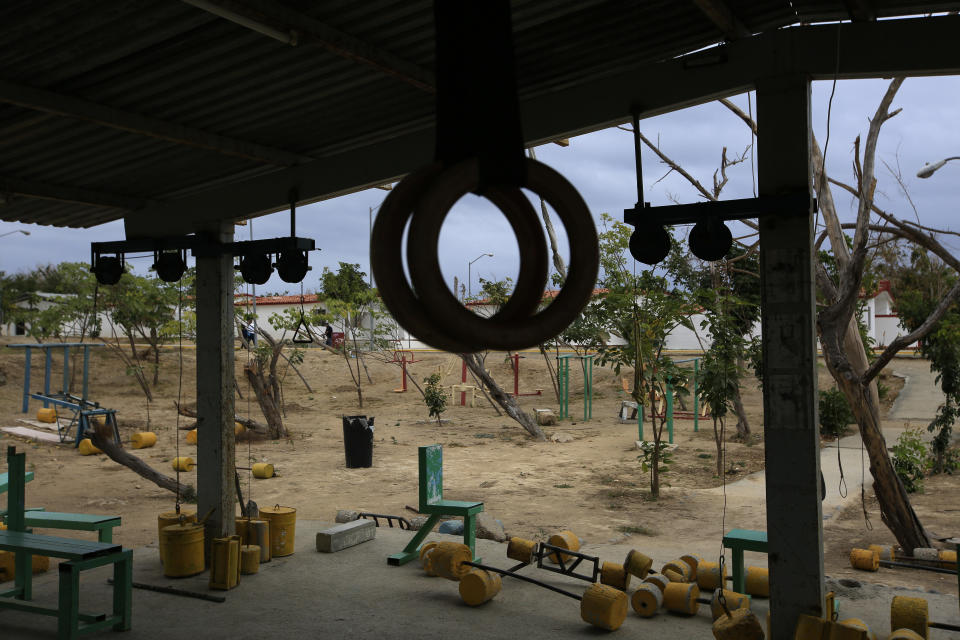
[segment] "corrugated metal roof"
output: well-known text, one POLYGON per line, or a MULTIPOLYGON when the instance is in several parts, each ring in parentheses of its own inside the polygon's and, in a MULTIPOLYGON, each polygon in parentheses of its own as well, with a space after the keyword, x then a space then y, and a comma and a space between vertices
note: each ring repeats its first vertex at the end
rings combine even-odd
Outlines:
MULTIPOLYGON (((433 120, 434 98, 416 78, 433 79, 433 4, 425 0, 325 0, 215 0, 281 29, 301 20, 299 46, 289 46, 184 2, 69 0, 0 2, 0 219, 66 226, 90 226, 120 217, 152 202, 167 201, 216 185, 276 171, 334 149, 419 131, 433 120), (368 48, 410 81, 337 53, 304 34, 311 29, 333 30, 341 48, 368 48)), ((726 35, 695 3, 670 0, 514 0, 513 9, 519 90, 522 96, 576 83, 613 69, 627 68, 692 51, 722 40, 726 35)), ((869 6, 878 17, 960 8, 960 2, 784 0, 723 0, 733 17, 751 34, 798 23, 849 18, 847 6, 869 6)))

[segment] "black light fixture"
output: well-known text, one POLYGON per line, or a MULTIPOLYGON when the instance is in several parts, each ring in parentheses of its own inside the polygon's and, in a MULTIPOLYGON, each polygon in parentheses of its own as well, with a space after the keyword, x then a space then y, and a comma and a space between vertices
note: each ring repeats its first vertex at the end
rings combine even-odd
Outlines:
POLYGON ((265 284, 269 279, 273 271, 273 267, 270 254, 258 253, 241 255, 239 267, 243 280, 248 283, 259 285, 265 284))
POLYGON ((289 249, 281 252, 275 265, 279 275, 283 281, 290 283, 296 283, 302 281, 310 268, 308 264, 307 252, 293 249, 289 249))
POLYGON ((631 254, 636 260, 648 265, 654 265, 665 259, 670 252, 671 244, 670 236, 663 225, 655 223, 641 223, 636 225, 635 229, 631 235, 629 242, 629 249, 631 254))
POLYGON ((732 235, 729 229, 720 218, 711 216, 697 222, 691 231, 689 237, 689 245, 693 254, 704 261, 716 261, 722 259, 729 251, 732 245, 732 235))
POLYGON ((118 283, 124 271, 124 265, 123 254, 118 254, 115 256, 109 256, 95 255, 92 269, 99 284, 108 285, 114 285, 118 283))
POLYGON ((154 253, 155 259, 153 267, 160 279, 166 282, 175 282, 181 279, 186 269, 186 258, 184 250, 175 250, 171 251, 159 251, 154 253))

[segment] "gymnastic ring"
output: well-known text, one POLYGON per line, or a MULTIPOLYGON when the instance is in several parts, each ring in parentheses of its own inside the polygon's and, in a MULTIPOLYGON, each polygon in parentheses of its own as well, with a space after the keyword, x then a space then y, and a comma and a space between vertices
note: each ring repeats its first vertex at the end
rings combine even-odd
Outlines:
MULTIPOLYGON (((527 182, 524 186, 539 195, 553 207, 566 229, 570 244, 570 262, 566 282, 552 303, 536 314, 521 318, 483 318, 465 308, 449 291, 442 281, 437 252, 440 227, 449 210, 460 197, 476 188, 479 177, 476 160, 467 160, 448 169, 433 181, 429 190, 420 197, 407 236, 407 261, 412 282, 422 303, 431 310, 431 317, 442 320, 444 333, 453 340, 486 349, 513 350, 532 347, 558 335, 574 321, 588 302, 595 287, 599 263, 599 251, 595 224, 585 203, 575 188, 557 172, 545 165, 526 158, 527 182)), ((536 303, 541 301, 543 293, 536 293, 536 303)), ((525 278, 522 268, 518 280, 525 278)), ((521 245, 521 256, 526 248, 521 245)))
MULTIPOLYGON (((398 323, 424 342, 442 350, 457 353, 471 352, 479 350, 469 342, 453 340, 435 322, 432 315, 410 287, 404 275, 399 243, 420 194, 426 190, 441 172, 441 164, 431 164, 411 173, 393 189, 381 207, 371 235, 371 268, 377 280, 381 298, 398 323)), ((518 237, 532 237, 534 247, 521 264, 527 268, 524 278, 518 278, 517 288, 524 291, 543 291, 548 276, 547 255, 545 240, 535 212, 527 198, 518 190, 491 189, 488 198, 505 213, 518 237)), ((510 299, 494 317, 508 319, 528 316, 536 309, 529 302, 530 295, 510 299)), ((440 277, 440 286, 447 287, 440 277)))
POLYGON ((404 274, 401 246, 404 230, 420 195, 436 176, 442 172, 443 166, 437 162, 424 166, 409 174, 392 189, 382 204, 373 226, 370 243, 371 269, 378 286, 378 293, 393 317, 399 324, 422 341, 442 350, 454 353, 468 352, 467 346, 453 340, 435 326, 422 302, 416 297, 404 274))

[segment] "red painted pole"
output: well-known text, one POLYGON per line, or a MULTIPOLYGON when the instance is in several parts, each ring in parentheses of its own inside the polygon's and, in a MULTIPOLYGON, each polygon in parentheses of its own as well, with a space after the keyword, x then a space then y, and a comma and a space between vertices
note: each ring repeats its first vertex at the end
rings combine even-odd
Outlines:
POLYGON ((406 367, 407 361, 405 356, 401 356, 402 376, 402 392, 407 392, 407 374, 406 367))

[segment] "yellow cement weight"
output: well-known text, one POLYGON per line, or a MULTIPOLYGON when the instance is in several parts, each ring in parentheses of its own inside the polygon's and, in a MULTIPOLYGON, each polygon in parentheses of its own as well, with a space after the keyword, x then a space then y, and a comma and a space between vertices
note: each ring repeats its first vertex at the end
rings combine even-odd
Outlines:
POLYGON ((912 556, 916 559, 935 562, 939 560, 939 551, 934 548, 914 548, 912 556))
POLYGON ((685 582, 690 582, 691 576, 691 566, 682 560, 674 560, 663 565, 661 569, 661 573, 669 577, 668 571, 671 571, 679 575, 681 579, 672 581, 685 582))
POLYGON ((192 444, 196 445, 198 441, 198 430, 195 428, 187 432, 186 437, 186 441, 188 444, 192 444))
POLYGON ((750 595, 765 597, 769 597, 769 572, 767 568, 749 566, 746 570, 745 585, 746 592, 750 595))
MULTIPOLYGON (((735 610, 750 607, 750 598, 747 594, 742 594, 729 590, 723 589, 722 592, 724 596, 727 608, 731 613, 735 610)), ((718 588, 714 590, 711 602, 711 614, 714 621, 726 614, 719 602, 719 596, 722 590, 718 588)))
POLYGON ((909 629, 899 629, 894 631, 888 638, 888 640, 924 640, 924 637, 909 629))
POLYGON ((628 589, 631 576, 624 568, 623 566, 617 563, 604 561, 601 566, 600 583, 625 591, 628 589))
POLYGON ((939 550, 939 559, 942 568, 953 569, 957 568, 957 550, 939 550))
POLYGON ((136 432, 131 437, 131 444, 134 449, 140 449, 152 447, 157 443, 157 435, 153 432, 136 432))
POLYGON ((269 463, 256 463, 252 465, 252 475, 258 479, 268 479, 274 477, 275 469, 273 465, 269 463))
POLYGON ((421 564, 422 568, 426 569, 426 561, 425 559, 430 551, 438 546, 438 542, 430 542, 424 543, 421 547, 419 551, 419 557, 421 564))
POLYGON ((663 603, 663 595, 659 588, 654 584, 649 582, 644 582, 638 586, 631 597, 631 604, 634 611, 642 617, 652 617, 657 614, 663 603))
POLYGON ((698 565, 697 578, 698 587, 705 591, 710 591, 719 588, 724 588, 726 581, 726 564, 721 568, 718 562, 703 561, 698 565))
POLYGON ((703 560, 699 555, 687 554, 679 558, 691 568, 689 581, 693 582, 696 581, 699 563, 703 560))
POLYGON ((472 568, 462 563, 472 561, 472 554, 469 547, 463 544, 456 544, 449 546, 439 546, 430 551, 428 555, 431 569, 435 573, 441 577, 458 582, 472 568))
POLYGON ((689 615, 693 615, 697 613, 699 606, 698 599, 700 595, 699 589, 695 583, 682 583, 672 582, 666 585, 663 595, 664 607, 670 612, 689 615))
POLYGON ((509 540, 507 551, 507 557, 516 561, 528 563, 532 562, 534 552, 537 544, 535 541, 524 539, 518 537, 514 537, 509 540))
MULTIPOLYGON (((577 535, 573 532, 569 530, 565 530, 550 536, 548 540, 548 544, 565 549, 573 551, 579 551, 581 544, 577 535)), ((548 558, 552 563, 559 563, 559 556, 562 556, 564 562, 568 561, 572 556, 565 554, 559 554, 555 552, 549 555, 548 558)))
MULTIPOLYGON (((876 635, 871 631, 869 626, 862 620, 858 618, 849 618, 837 622, 836 626, 861 632, 860 637, 869 640, 876 640, 876 635)), ((851 635, 844 630, 841 636, 841 632, 836 632, 831 635, 831 638, 837 637, 837 640, 848 637, 855 638, 858 636, 851 635)))
MULTIPOLYGON (((801 614, 798 619, 797 625, 795 629, 794 640, 822 640, 824 629, 827 623, 823 619, 807 614, 801 614)), ((769 626, 769 612, 768 614, 768 628, 769 626)))
POLYGON ((246 575, 256 574, 259 570, 261 553, 259 545, 243 545, 241 548, 241 574, 246 575))
POLYGON ((502 587, 502 581, 500 575, 484 570, 473 568, 460 579, 459 586, 459 592, 462 600, 469 606, 478 606, 490 600, 498 594, 502 587))
POLYGON ((663 593, 666 587, 670 582, 669 578, 668 578, 662 574, 655 573, 647 576, 644 580, 645 583, 650 583, 654 585, 663 593))
POLYGON ((715 640, 764 640, 764 634, 762 625, 753 612, 748 607, 730 611, 730 616, 724 615, 713 622, 712 630, 715 640))
POLYGON ((874 550, 855 548, 851 550, 849 558, 852 567, 856 569, 868 571, 877 571, 879 568, 879 553, 874 550))
POLYGON ((618 629, 622 624, 626 617, 628 605, 628 597, 624 592, 607 585, 597 584, 592 584, 585 592, 581 601, 581 618, 586 622, 596 627, 610 631, 618 629))
POLYGON ((245 531, 245 541, 247 545, 254 545, 259 546, 260 552, 260 564, 270 562, 272 558, 270 544, 270 521, 259 519, 246 520, 245 531))
POLYGON ((926 599, 904 596, 895 596, 891 603, 891 629, 910 629, 925 639, 929 637, 928 624, 929 619, 928 604, 926 599))
POLYGON ((269 522, 270 552, 272 558, 287 556, 294 553, 296 517, 296 508, 276 505, 272 507, 261 507, 259 511, 260 517, 269 522))
POLYGON ((246 429, 244 425, 239 422, 235 422, 235 436, 238 436, 243 433, 246 429))
POLYGON ((213 589, 228 590, 237 586, 240 582, 241 562, 241 550, 240 537, 235 535, 227 537, 213 539, 211 545, 211 560, 209 582, 209 588, 213 589))
POLYGON ((681 583, 685 583, 684 577, 679 573, 671 569, 664 569, 662 574, 671 582, 681 583))
POLYGON ((896 560, 895 547, 891 545, 869 545, 867 549, 875 551, 878 553, 879 559, 884 560, 892 561, 896 560))
POLYGON ((80 454, 85 456, 104 453, 100 449, 93 445, 92 441, 88 438, 84 438, 86 439, 82 439, 78 447, 78 450, 80 454))
POLYGON ((651 558, 636 550, 629 551, 623 564, 624 568, 632 575, 641 580, 645 580, 650 573, 653 562, 651 558))
POLYGON ((52 423, 56 422, 57 418, 57 411, 53 408, 40 408, 37 413, 37 421, 45 423, 52 423))
POLYGON ((175 457, 172 462, 172 467, 175 471, 188 472, 193 470, 195 463, 191 457, 175 457))
POLYGON ((204 559, 204 525, 194 522, 171 525, 163 528, 161 532, 161 544, 164 573, 165 577, 186 577, 198 574, 205 570, 204 559))
POLYGON ((174 510, 169 512, 164 512, 158 515, 158 546, 161 563, 163 565, 164 551, 166 538, 162 534, 163 529, 168 526, 180 523, 181 521, 185 523, 191 523, 196 522, 197 518, 196 513, 191 511, 183 511, 179 514, 174 510))

